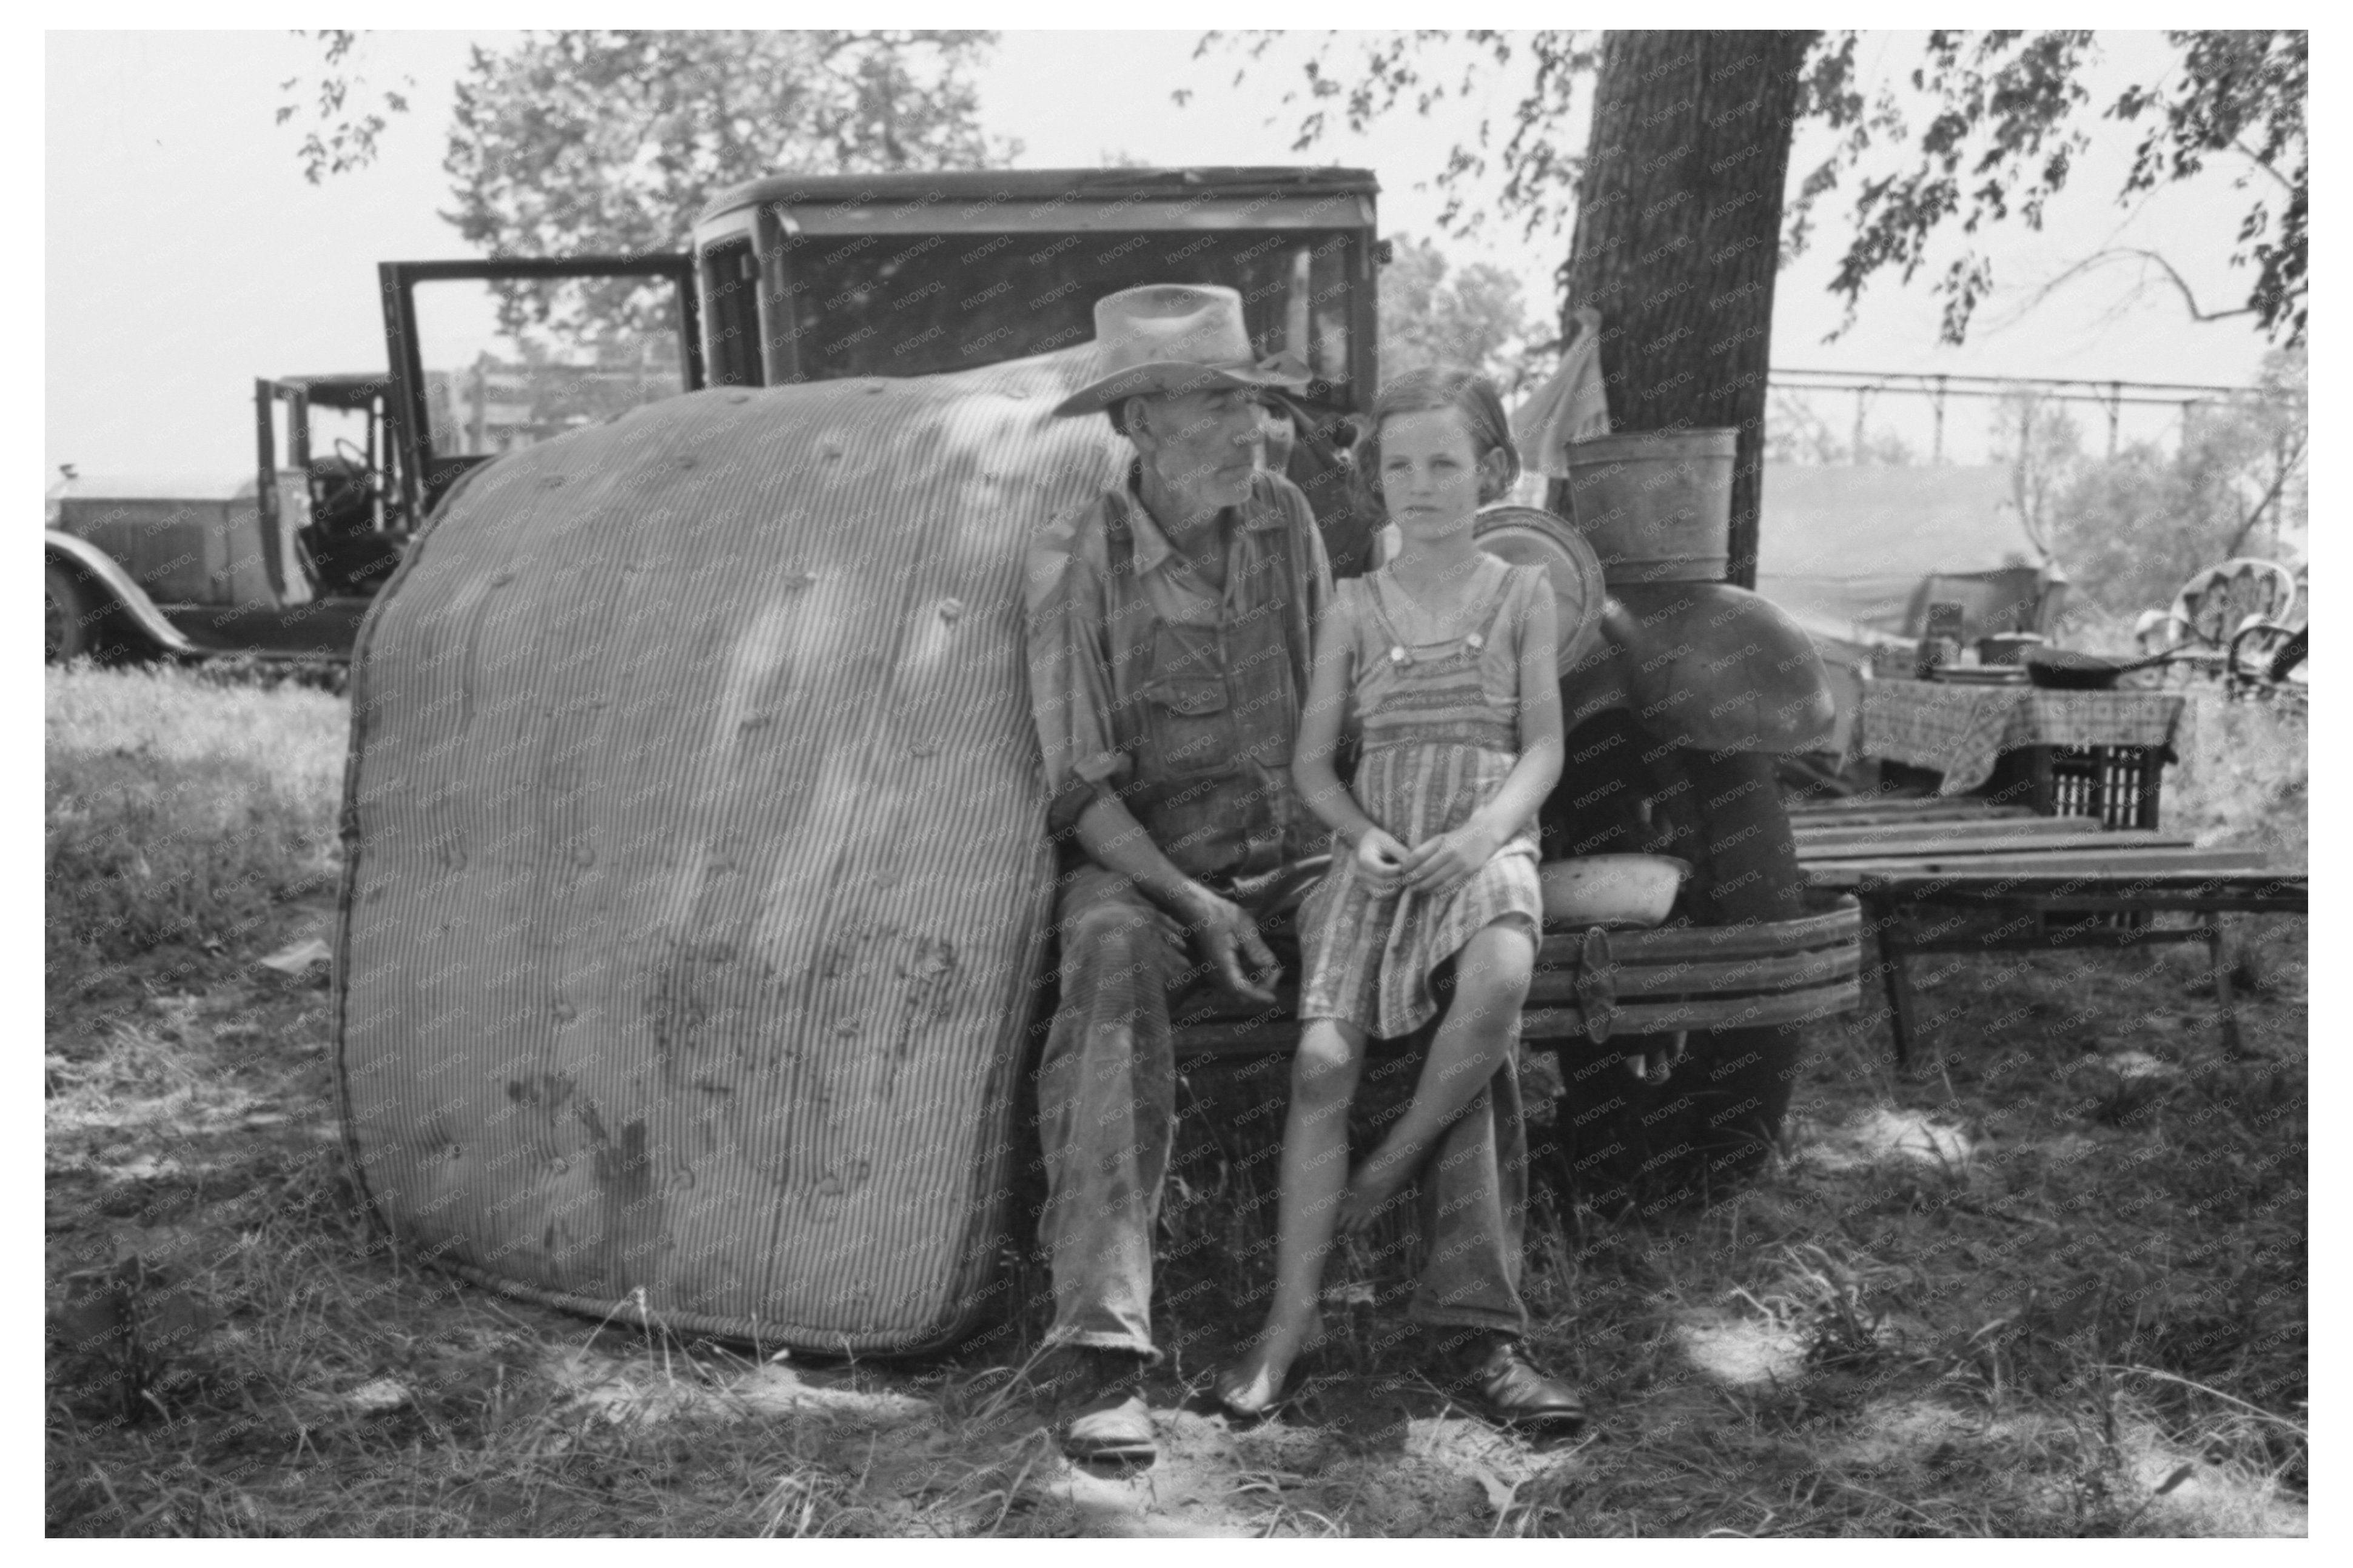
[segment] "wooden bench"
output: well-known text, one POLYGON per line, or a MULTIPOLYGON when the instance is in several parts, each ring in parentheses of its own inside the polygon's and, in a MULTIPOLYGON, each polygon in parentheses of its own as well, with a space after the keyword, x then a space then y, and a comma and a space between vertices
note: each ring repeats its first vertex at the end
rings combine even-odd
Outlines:
POLYGON ((2223 1048, 2236 1054, 2241 1046, 2221 921, 2222 912, 2306 913, 2308 877, 2267 869, 2260 856, 2239 850, 2197 848, 2191 838, 2145 828, 2109 828, 2091 817, 2038 816, 2026 808, 1961 798, 1913 801, 1857 798, 1794 805, 1789 814, 1800 863, 1811 889, 1855 895, 1878 938, 1896 1059, 1905 1063, 1917 1026, 1907 963, 1916 953, 2118 949, 2153 942, 2203 941, 2211 954, 2223 1048), (2186 927, 2158 927, 2147 918, 2158 911, 2186 911, 2201 917, 2186 927), (1970 929, 1969 913, 2000 917, 1990 931, 1970 929))
MULTIPOLYGON (((1860 1006, 1862 908, 1854 897, 1831 892, 1815 898, 1815 911, 1794 920, 1724 927, 1673 926, 1630 931, 1546 926, 1522 1026, 1524 1043, 1577 1055, 1601 1054, 1601 1047, 1634 1037, 1674 1037, 1683 1032, 1814 1021, 1860 1006)), ((1174 1047, 1179 1057, 1237 1055, 1291 1049, 1296 1043, 1295 989, 1284 989, 1272 1007, 1212 995, 1178 1009, 1174 1047)))

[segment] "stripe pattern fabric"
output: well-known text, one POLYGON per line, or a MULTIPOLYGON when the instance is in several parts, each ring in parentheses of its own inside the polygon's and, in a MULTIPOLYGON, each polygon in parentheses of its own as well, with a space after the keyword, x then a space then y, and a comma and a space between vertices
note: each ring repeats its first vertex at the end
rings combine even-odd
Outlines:
MULTIPOLYGON (((1340 584, 1335 605, 1351 637, 1351 714, 1365 741, 1350 792, 1368 816, 1409 848, 1461 826, 1498 793, 1518 761, 1518 647, 1534 597, 1550 592, 1541 567, 1504 566, 1489 609, 1472 634, 1441 644, 1405 645, 1379 601, 1385 571, 1340 584)), ((1402 1038, 1438 1015, 1431 973, 1487 925, 1513 916, 1526 920, 1532 936, 1543 929, 1536 829, 1531 819, 1464 881, 1441 893, 1379 892, 1365 879, 1349 847, 1334 836, 1332 868, 1302 907, 1299 923, 1304 971, 1298 1017, 1339 1019, 1382 1038, 1402 1038)))
POLYGON ((354 657, 337 988, 337 1063, 347 1145, 371 1202, 410 1247, 482 1282, 559 1305, 772 1344, 835 1351, 915 1350, 954 1340, 987 1308, 1002 1232, 1019 1059, 1035 1006, 1053 877, 1023 665, 1021 554, 1034 531, 1100 493, 1125 452, 1104 421, 1050 418, 1091 363, 1084 347, 953 375, 697 392, 502 458, 473 476, 416 542, 370 616, 354 657))

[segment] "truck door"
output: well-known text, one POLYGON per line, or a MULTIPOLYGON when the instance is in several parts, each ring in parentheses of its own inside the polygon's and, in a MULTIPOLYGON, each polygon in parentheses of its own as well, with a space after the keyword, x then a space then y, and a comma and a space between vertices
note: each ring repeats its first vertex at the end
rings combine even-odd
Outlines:
POLYGON ((381 263, 379 268, 403 500, 409 518, 424 519, 459 477, 497 455, 705 384, 691 256, 651 256, 381 263))
POLYGON ((307 475, 310 462, 307 389, 299 383, 256 379, 257 447, 256 500, 262 540, 262 557, 272 597, 281 606, 309 603, 319 586, 312 563, 308 558, 301 539, 311 521, 307 475))

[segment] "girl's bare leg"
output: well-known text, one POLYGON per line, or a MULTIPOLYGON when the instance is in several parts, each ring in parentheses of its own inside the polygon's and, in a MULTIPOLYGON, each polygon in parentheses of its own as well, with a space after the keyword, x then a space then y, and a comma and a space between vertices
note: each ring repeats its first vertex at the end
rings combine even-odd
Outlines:
POLYGON ((1365 1031, 1335 1020, 1316 1018, 1306 1024, 1293 1061, 1290 1100, 1281 1163, 1277 1285, 1267 1320, 1251 1347, 1217 1376, 1213 1386, 1219 1402, 1240 1413, 1257 1413, 1274 1404, 1295 1356, 1320 1336, 1321 1285, 1346 1171, 1347 1116, 1364 1057, 1365 1031))
POLYGON ((1346 1234, 1363 1230, 1378 1209, 1402 1187, 1427 1157, 1445 1130, 1503 1065, 1518 1035, 1521 1012, 1533 973, 1536 940, 1523 920, 1512 918, 1491 923, 1473 935, 1457 955, 1454 994, 1421 1070, 1411 1102, 1347 1184, 1338 1214, 1338 1228, 1346 1234))

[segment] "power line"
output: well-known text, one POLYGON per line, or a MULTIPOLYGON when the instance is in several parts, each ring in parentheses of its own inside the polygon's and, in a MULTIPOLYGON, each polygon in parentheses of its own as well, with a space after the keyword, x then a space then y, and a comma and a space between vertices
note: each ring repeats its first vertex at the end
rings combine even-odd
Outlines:
POLYGON ((2301 403, 2306 394, 2292 389, 2110 379, 1982 376, 1939 373, 1814 370, 1791 367, 1772 369, 1768 383, 1791 390, 1890 391, 1999 397, 2021 389, 2045 391, 2052 396, 2079 401, 2176 405, 2241 396, 2301 403))
POLYGON ((2107 414, 2109 456, 2115 456, 2122 406, 2170 406, 2181 411, 2186 434, 2191 410, 2204 403, 2243 398, 2302 406, 2306 401, 2305 393, 2286 388, 2087 378, 2005 377, 1945 373, 1827 370, 1792 367, 1769 371, 1767 387, 1782 391, 1848 392, 1856 396, 1857 441, 1859 447, 1865 403, 1872 395, 1884 391, 1930 397, 1935 414, 1935 460, 1942 461, 1945 400, 1953 396, 1999 400, 2026 390, 2052 401, 2095 404, 2107 414))

